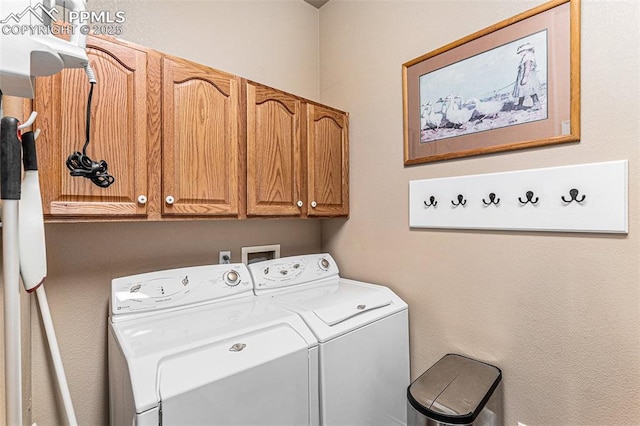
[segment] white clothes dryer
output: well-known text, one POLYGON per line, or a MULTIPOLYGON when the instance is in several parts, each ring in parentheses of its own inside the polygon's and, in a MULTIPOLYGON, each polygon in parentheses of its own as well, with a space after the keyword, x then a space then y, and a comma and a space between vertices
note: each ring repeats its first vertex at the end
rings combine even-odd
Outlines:
POLYGON ((316 254, 270 260, 248 265, 253 278, 256 295, 266 298, 299 314, 318 339, 320 367, 320 422, 326 426, 348 426, 403 425, 407 423, 406 404, 406 390, 410 382, 409 367, 408 305, 387 287, 341 278, 336 263, 329 254, 316 254))
POLYGON ((112 283, 108 345, 109 355, 110 425, 319 425, 318 367, 318 342, 299 316, 253 295, 252 280, 245 264, 190 267, 149 273, 114 279, 112 283))

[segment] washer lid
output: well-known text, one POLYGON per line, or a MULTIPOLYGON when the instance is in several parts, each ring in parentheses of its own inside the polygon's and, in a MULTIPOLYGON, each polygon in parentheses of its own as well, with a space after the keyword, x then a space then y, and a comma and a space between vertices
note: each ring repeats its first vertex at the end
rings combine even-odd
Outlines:
MULTIPOLYGON (((110 323, 115 338, 127 362, 130 375, 137 412, 141 412, 158 405, 160 399, 157 381, 161 366, 167 359, 178 363, 188 360, 189 368, 206 370, 217 369, 212 375, 223 374, 224 368, 218 359, 209 358, 205 364, 198 364, 202 358, 193 358, 193 354, 205 348, 222 348, 226 351, 236 343, 245 343, 239 337, 246 336, 256 336, 252 340, 258 339, 264 333, 272 338, 279 336, 284 342, 279 345, 279 351, 285 351, 292 346, 312 347, 317 345, 317 340, 298 315, 264 299, 252 297, 187 308, 175 311, 159 312, 154 315, 130 318, 110 323), (277 335, 271 330, 275 329, 287 331, 277 335)), ((257 352, 266 359, 274 353, 268 348, 264 348, 257 352)), ((212 354, 211 349, 206 353, 212 354)))
POLYGON ((319 318, 327 325, 332 326, 368 311, 390 305, 392 300, 386 292, 365 292, 356 288, 348 287, 338 288, 337 293, 342 293, 338 298, 337 302, 331 301, 332 297, 322 298, 309 301, 307 308, 312 309, 319 318), (342 298, 346 293, 351 293, 349 297, 342 298))
MULTIPOLYGON (((160 362, 159 371, 159 392, 162 400, 175 397, 205 386, 215 386, 214 383, 252 369, 257 378, 260 374, 260 366, 301 351, 303 356, 299 357, 304 363, 304 367, 308 366, 308 344, 290 324, 277 324, 232 337, 164 359, 160 362)), ((226 392, 241 395, 243 390, 228 388, 226 392)), ((305 369, 304 380, 308 379, 308 373, 305 369)), ((282 370, 281 374, 285 376, 288 372, 282 370)), ((308 389, 299 389, 306 393, 308 389)))
POLYGON ((314 333, 320 342, 323 342, 405 309, 407 305, 389 289, 385 287, 346 279, 334 279, 321 282, 315 286, 292 291, 276 293, 273 296, 274 300, 299 313, 314 333))

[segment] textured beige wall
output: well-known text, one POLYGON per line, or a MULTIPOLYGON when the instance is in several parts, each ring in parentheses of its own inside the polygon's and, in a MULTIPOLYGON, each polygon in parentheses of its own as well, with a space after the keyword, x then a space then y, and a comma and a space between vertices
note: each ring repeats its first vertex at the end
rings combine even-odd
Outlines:
POLYGON ((640 72, 640 3, 635 0, 606 1, 582 0, 582 139, 580 143, 455 160, 404 168, 403 163, 401 64, 543 2, 539 1, 504 0, 345 1, 332 0, 320 10, 321 100, 350 112, 351 188, 351 218, 347 221, 332 221, 323 223, 323 249, 335 254, 344 276, 391 285, 409 304, 412 374, 414 379, 447 352, 461 353, 493 363, 504 371, 506 425, 590 425, 637 424, 640 407, 640 307, 638 161, 640 72), (620 159, 629 159, 629 235, 608 235, 408 229, 408 184, 409 180, 585 163, 620 159))
MULTIPOLYGON (((219 250, 232 250, 232 260, 240 262, 240 247, 280 243, 282 256, 320 251, 321 221, 283 219, 279 220, 211 221, 146 223, 48 224, 46 228, 49 274, 46 287, 79 424, 95 426, 108 424, 108 376, 106 358, 107 305, 111 278, 147 271, 217 262, 219 250)), ((127 22, 122 38, 196 61, 314 99, 318 99, 318 10, 301 1, 195 1, 129 1, 91 0, 88 5, 95 10, 125 10, 127 22)), ((47 347, 37 308, 33 305, 32 325, 33 333, 33 421, 42 426, 64 424, 65 419, 61 401, 58 397, 47 347)))
POLYGON ((302 1, 296 0, 92 0, 87 3, 94 10, 121 10, 126 12, 126 21, 124 25, 124 38, 155 49, 182 57, 314 100, 318 100, 319 80, 318 37, 318 10, 302 1))

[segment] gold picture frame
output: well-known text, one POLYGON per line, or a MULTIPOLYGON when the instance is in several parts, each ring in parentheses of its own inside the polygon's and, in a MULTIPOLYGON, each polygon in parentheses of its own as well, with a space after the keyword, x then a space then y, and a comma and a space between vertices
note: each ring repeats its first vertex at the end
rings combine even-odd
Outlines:
POLYGON ((403 64, 402 69, 404 140, 404 165, 410 165, 540 146, 580 141, 580 0, 553 0, 477 32, 403 64))

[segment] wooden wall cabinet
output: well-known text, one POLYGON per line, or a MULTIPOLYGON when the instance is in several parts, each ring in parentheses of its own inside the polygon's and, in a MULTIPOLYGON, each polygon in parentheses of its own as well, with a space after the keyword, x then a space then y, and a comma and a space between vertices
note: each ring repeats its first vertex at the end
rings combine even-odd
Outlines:
POLYGON ((308 216, 347 216, 349 212, 348 115, 344 113, 320 105, 308 104, 307 110, 307 194, 309 201, 308 216))
POLYGON ((72 177, 65 165, 67 157, 74 152, 81 151, 85 142, 85 122, 87 98, 90 85, 83 69, 67 69, 53 76, 37 78, 33 110, 39 113, 34 127, 43 130, 37 141, 39 172, 41 180, 44 214, 50 216, 144 216, 148 213, 145 199, 147 192, 148 122, 147 97, 147 52, 133 47, 120 45, 100 38, 89 37, 87 43, 88 56, 98 82, 94 87, 91 126, 91 141, 87 149, 87 155, 95 161, 104 160, 108 163, 108 172, 115 177, 115 182, 108 188, 100 188, 84 177, 72 177))
POLYGON ((248 81, 247 86, 247 216, 294 216, 302 214, 305 203, 303 198, 302 167, 302 144, 301 121, 304 121, 302 103, 299 99, 291 95, 248 81))
POLYGON ((349 211, 348 196, 348 117, 346 113, 320 106, 292 95, 252 82, 247 82, 247 216, 347 216, 349 211))
POLYGON ((197 64, 165 55, 162 59, 162 148, 162 187, 163 199, 162 214, 167 215, 216 215, 236 216, 240 213, 239 206, 240 191, 239 182, 241 146, 240 139, 240 98, 241 81, 239 77, 228 74, 197 64))
POLYGON ((158 220, 182 218, 277 216, 306 217, 348 216, 348 114, 266 86, 189 61, 115 39, 88 37, 87 52, 98 81, 94 90, 91 118, 91 142, 86 153, 94 160, 106 160, 116 183, 107 188, 98 187, 88 179, 70 176, 65 164, 68 155, 81 150, 85 140, 86 103, 90 85, 83 70, 65 70, 51 77, 38 78, 33 108, 39 114, 35 126, 44 130, 37 142, 44 212, 47 221, 100 220, 158 220))

